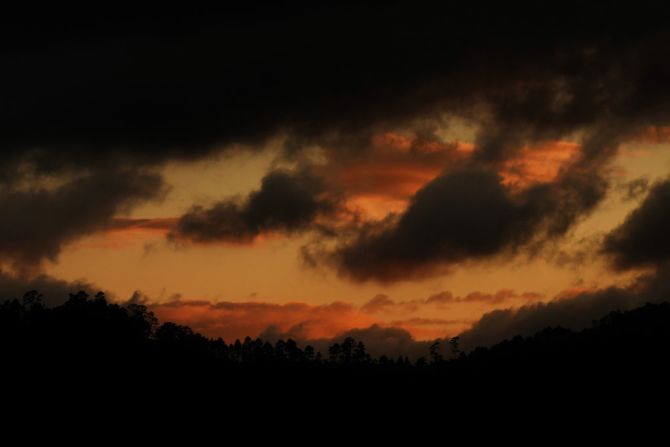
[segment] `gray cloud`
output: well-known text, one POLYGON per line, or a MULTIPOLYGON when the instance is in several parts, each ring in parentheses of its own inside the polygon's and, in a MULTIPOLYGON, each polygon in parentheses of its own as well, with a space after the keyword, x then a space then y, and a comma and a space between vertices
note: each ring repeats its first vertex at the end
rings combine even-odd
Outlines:
POLYGON ((665 40, 667 11, 655 7, 609 8, 605 16, 599 7, 580 5, 578 18, 571 7, 552 8, 550 13, 542 7, 439 5, 426 9, 408 1, 383 5, 266 5, 261 12, 243 7, 226 7, 224 11, 174 11, 92 14, 85 20, 76 20, 61 11, 8 15, 3 27, 4 54, 13 68, 2 73, 3 103, 0 138, 5 160, 28 161, 42 171, 124 162, 147 165, 171 159, 187 160, 202 157, 230 143, 257 143, 280 132, 291 133, 293 148, 315 141, 346 148, 366 139, 371 130, 406 125, 418 117, 434 117, 445 112, 486 121, 478 140, 480 160, 494 162, 504 159, 520 141, 553 138, 578 130, 600 128, 616 119, 626 124, 625 129, 667 118, 667 98, 661 94, 667 68, 665 40), (614 40, 612 33, 627 30, 614 40))
POLYGON ((0 220, 0 255, 4 261, 8 260, 18 268, 30 268, 40 263, 43 259, 55 260, 63 247, 83 235, 92 233, 106 227, 111 219, 118 213, 126 212, 136 204, 159 195, 163 189, 162 179, 158 175, 132 170, 108 170, 79 177, 52 188, 36 186, 25 189, 8 188, 0 189, 0 207, 4 217, 0 220))
MULTIPOLYGON (((670 74, 666 7, 585 5, 535 6, 448 4, 426 8, 410 1, 382 5, 266 5, 261 9, 237 6, 215 11, 174 10, 94 13, 81 20, 61 9, 7 14, 0 28, 3 59, 10 68, 0 73, 0 184, 8 185, 4 200, 17 211, 9 229, 20 232, 23 217, 36 236, 38 247, 25 234, 8 243, 4 255, 26 262, 55 257, 62 245, 94 230, 123 204, 156 196, 157 189, 138 191, 135 177, 112 179, 127 198, 113 197, 98 189, 77 223, 70 217, 72 191, 16 193, 13 186, 34 176, 60 175, 86 171, 94 178, 159 166, 167 161, 197 160, 238 144, 256 148, 273 136, 287 134, 286 155, 300 157, 303 147, 315 144, 324 147, 330 159, 355 158, 375 134, 398 128, 417 132, 455 116, 478 124, 472 174, 483 181, 481 191, 468 191, 470 185, 449 172, 424 187, 406 214, 379 224, 368 225, 336 254, 341 271, 353 279, 396 280, 405 271, 415 277, 461 260, 486 258, 522 246, 538 237, 559 237, 602 199, 607 178, 604 170, 619 144, 635 137, 642 129, 670 123, 670 96, 665 85, 670 74), (554 184, 535 189, 515 198, 480 171, 497 170, 521 145, 580 135, 583 148, 581 159, 554 184), (56 226, 53 239, 36 226, 44 211, 50 211, 56 226), (488 227, 478 220, 455 219, 449 206, 501 224, 488 227), (457 199, 465 191, 482 205, 471 205, 457 199)), ((290 221, 288 213, 262 201, 256 217, 251 206, 224 201, 211 208, 195 208, 180 222, 185 237, 196 240, 247 239, 265 230, 290 231, 305 228, 304 220, 290 221)))
POLYGON ((460 335, 465 347, 472 348, 481 345, 490 345, 518 334, 530 335, 548 326, 560 326, 578 330, 590 326, 591 322, 615 310, 628 310, 646 303, 667 301, 670 294, 670 248, 668 244, 667 229, 670 225, 670 214, 667 206, 670 201, 670 182, 666 181, 653 185, 639 207, 629 214, 623 223, 605 237, 601 250, 610 257, 617 268, 626 269, 643 267, 650 268, 652 272, 640 276, 628 287, 615 287, 589 292, 584 292, 572 297, 562 298, 545 303, 535 303, 515 309, 496 310, 486 314, 472 328, 460 335))
POLYGON ((670 259, 670 238, 667 231, 670 227, 670 181, 666 181, 653 185, 638 208, 637 208, 626 217, 625 221, 605 238, 602 251, 611 256, 616 267, 622 269, 628 268, 653 266, 666 261, 670 259))
POLYGON ((343 275, 359 281, 370 280, 388 281, 433 275, 452 265, 463 261, 482 259, 505 253, 511 253, 532 242, 540 242, 564 235, 579 218, 594 207, 605 194, 607 183, 597 175, 585 175, 577 162, 552 183, 533 186, 519 193, 515 193, 503 185, 498 174, 493 171, 471 166, 446 172, 429 183, 416 193, 406 211, 397 217, 363 226, 354 237, 342 243, 334 252, 323 255, 336 265, 343 275))
POLYGON ((200 206, 194 207, 181 217, 169 237, 174 240, 185 239, 197 242, 228 241, 250 241, 261 234, 272 232, 280 232, 286 234, 296 233, 315 228, 317 218, 332 215, 337 209, 337 201, 326 193, 325 187, 319 178, 315 177, 306 171, 293 172, 280 170, 276 170, 267 174, 262 180, 260 189, 251 192, 245 200, 239 201, 232 199, 221 201, 208 208, 200 206))
POLYGON ((497 310, 487 313, 470 329, 463 332, 460 336, 463 347, 470 349, 479 346, 488 346, 517 335, 529 336, 547 327, 561 327, 578 330, 590 327, 593 321, 599 319, 612 311, 633 309, 649 302, 666 302, 670 293, 670 270, 664 267, 651 274, 640 277, 629 287, 612 287, 591 292, 583 292, 571 297, 557 298, 548 302, 539 302, 516 308, 497 310))
POLYGON ((27 291, 35 290, 42 294, 44 303, 49 306, 56 306, 62 304, 69 298, 69 294, 84 291, 92 296, 100 290, 92 284, 83 280, 71 282, 54 278, 44 274, 31 278, 12 275, 6 272, 0 271, 0 301, 11 299, 21 299, 27 291))

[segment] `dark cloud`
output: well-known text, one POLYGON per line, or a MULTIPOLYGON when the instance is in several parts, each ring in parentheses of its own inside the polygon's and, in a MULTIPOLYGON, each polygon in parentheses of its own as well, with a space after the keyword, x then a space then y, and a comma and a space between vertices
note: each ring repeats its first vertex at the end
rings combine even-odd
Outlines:
POLYGON ((0 255, 5 262, 9 261, 18 269, 37 266, 43 259, 55 260, 63 246, 85 234, 89 234, 107 227, 109 221, 118 213, 124 213, 137 203, 159 195, 164 187, 161 177, 154 174, 132 170, 117 170, 112 169, 92 174, 86 174, 57 186, 30 186, 26 188, 0 188, 0 208, 2 212, 0 223, 0 255))
POLYGON ((41 275, 31 278, 12 275, 6 272, 0 271, 0 301, 11 299, 21 299, 27 291, 36 290, 43 295, 43 300, 46 305, 51 306, 56 306, 62 304, 69 298, 69 294, 84 291, 92 296, 100 290, 90 283, 82 280, 71 282, 54 278, 47 275, 41 275))
POLYGON ((291 234, 314 228, 316 219, 334 213, 337 207, 336 200, 327 195, 323 183, 306 171, 294 172, 278 170, 269 173, 263 178, 260 189, 252 192, 243 202, 232 199, 219 202, 208 208, 200 206, 194 207, 181 217, 170 235, 171 239, 185 239, 197 242, 226 241, 250 241, 261 234, 272 232, 291 234))
POLYGON ((362 306, 361 305, 361 310, 368 313, 377 313, 382 311, 397 304, 391 298, 384 294, 378 294, 375 296, 362 306))
POLYGON ((667 205, 670 201, 670 182, 664 181, 652 186, 647 196, 639 207, 629 214, 623 223, 605 237, 601 250, 611 257, 616 267, 622 269, 642 267, 651 268, 652 272, 639 277, 630 285, 580 293, 574 296, 558 298, 546 303, 539 302, 514 309, 496 310, 485 314, 478 323, 461 335, 464 345, 471 348, 481 345, 489 345, 518 334, 529 335, 548 326, 561 326, 573 329, 582 329, 611 311, 632 309, 648 302, 665 302, 670 294, 670 270, 668 263, 670 252, 666 229, 670 227, 670 214, 667 210, 667 205))
POLYGON ((615 266, 621 268, 646 267, 656 265, 670 259, 670 238, 667 231, 670 227, 670 181, 666 180, 653 186, 640 206, 628 215, 623 223, 608 235, 603 244, 603 251, 612 256, 615 266))
POLYGON ((10 68, 2 73, 1 142, 11 159, 28 159, 44 170, 122 160, 135 163, 154 163, 167 159, 200 157, 227 143, 256 143, 283 130, 292 133, 298 146, 301 142, 342 140, 351 143, 371 128, 403 124, 418 116, 439 113, 480 114, 473 106, 483 103, 491 123, 479 137, 482 159, 497 160, 518 141, 554 136, 593 124, 606 114, 616 116, 634 110, 644 116, 657 111, 660 98, 648 94, 663 80, 664 46, 650 47, 649 40, 665 30, 665 11, 654 8, 600 8, 580 5, 578 14, 569 6, 547 10, 543 7, 445 5, 426 8, 406 1, 387 4, 329 5, 265 5, 259 8, 227 7, 210 11, 162 8, 161 12, 134 10, 134 14, 90 11, 82 20, 61 11, 7 15, 3 22, 3 54, 10 68))
POLYGON ((518 293, 509 289, 502 289, 493 294, 484 293, 476 291, 468 294, 462 297, 455 297, 448 292, 443 292, 439 294, 433 295, 426 300, 427 303, 441 304, 454 303, 481 303, 500 304, 506 302, 515 300, 532 301, 541 298, 541 295, 531 292, 518 293))
POLYGON ((628 287, 610 287, 605 289, 580 293, 570 297, 560 297, 548 302, 539 302, 516 308, 497 310, 484 314, 480 320, 460 335, 463 346, 468 349, 480 346, 488 346, 517 335, 529 336, 547 327, 563 327, 576 330, 590 327, 593 321, 599 319, 612 311, 633 309, 649 302, 659 302, 666 301, 670 295, 670 270, 666 267, 661 267, 654 273, 642 276, 628 287))
MULTIPOLYGON (((670 95, 665 94, 670 71, 666 8, 646 5, 600 6, 564 3, 559 6, 475 6, 465 3, 423 7, 411 1, 384 4, 226 6, 214 11, 163 8, 149 11, 68 11, 61 9, 5 13, 0 28, 0 53, 7 68, 0 75, 0 185, 14 185, 30 175, 41 176, 87 171, 95 178, 111 170, 150 168, 171 160, 195 160, 236 145, 258 147, 273 136, 286 135, 286 154, 299 155, 303 147, 316 144, 326 149, 329 159, 354 158, 369 146, 372 135, 398 128, 422 134, 455 116, 478 125, 470 175, 449 172, 422 188, 404 215, 366 227, 337 253, 340 267, 350 278, 392 280, 405 274, 419 276, 450 263, 493 256, 537 239, 536 231, 549 238, 560 236, 602 199, 607 178, 604 169, 620 143, 638 135, 642 129, 670 123, 670 95), (504 189, 493 173, 523 145, 569 137, 581 138, 582 158, 555 182, 517 196, 504 189)), ((260 200, 258 206, 225 201, 212 208, 195 208, 183 218, 176 233, 200 241, 221 239, 246 240, 265 230, 290 232, 304 229, 311 213, 287 217, 291 211, 260 200)), ((62 244, 93 230, 127 199, 106 200, 93 196, 88 213, 68 230, 60 229, 37 250, 27 238, 25 256, 16 241, 3 251, 13 258, 55 257, 62 244)), ((13 192, 5 200, 26 212, 26 221, 40 219, 43 192, 21 196, 13 192)), ((43 208, 58 207, 56 224, 70 222, 68 195, 54 196, 43 208)), ((120 191, 134 190, 133 177, 116 180, 120 191)), ((154 198, 148 191, 127 197, 154 198)))
POLYGON ((582 329, 588 327, 596 320, 613 310, 622 309, 629 309, 644 303, 637 300, 626 289, 612 288, 596 293, 584 293, 572 298, 566 298, 554 300, 547 303, 540 302, 514 309, 495 310, 487 313, 471 328, 460 335, 462 343, 465 348, 470 349, 480 346, 488 346, 517 335, 528 336, 547 327, 553 327, 560 326, 572 329, 582 329))
POLYGON ((354 237, 326 256, 336 263, 341 273, 356 280, 369 280, 392 281, 406 278, 427 276, 458 262, 494 256, 506 251, 512 252, 522 246, 538 239, 548 239, 564 235, 579 217, 594 207, 606 192, 606 183, 596 175, 580 177, 578 167, 570 167, 554 183, 538 184, 517 194, 504 186, 499 175, 494 171, 470 166, 446 172, 429 183, 415 194, 405 212, 398 216, 364 226, 354 237))
POLYGON ((618 186, 622 192, 624 201, 636 200, 648 192, 651 185, 649 179, 642 177, 628 181, 618 186))
POLYGON ((419 275, 424 272, 429 275, 436 264, 453 262, 471 257, 481 257, 497 253, 508 240, 511 222, 518 218, 520 211, 506 192, 495 173, 472 169, 449 173, 438 177, 415 194, 406 212, 393 221, 388 220, 365 228, 355 237, 354 241, 340 248, 336 255, 341 271, 358 280, 376 279, 387 280, 419 275))
POLYGON ((142 230, 163 232, 167 232, 173 228, 176 222, 176 218, 132 218, 116 217, 110 220, 106 228, 109 231, 118 231, 138 229, 142 230))

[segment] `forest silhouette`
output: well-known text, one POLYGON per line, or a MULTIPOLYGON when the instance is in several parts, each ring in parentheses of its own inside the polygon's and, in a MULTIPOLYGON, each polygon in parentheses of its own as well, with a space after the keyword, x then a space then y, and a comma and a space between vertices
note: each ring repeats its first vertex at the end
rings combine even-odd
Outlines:
POLYGON ((480 347, 468 352, 460 351, 456 337, 444 348, 436 340, 424 356, 413 362, 406 358, 372 357, 366 350, 364 343, 350 337, 331 345, 324 354, 290 339, 273 343, 249 337, 231 342, 207 338, 185 326, 169 322, 160 323, 146 306, 134 303, 122 305, 109 302, 101 292, 92 297, 84 292, 73 293, 63 305, 46 307, 38 291, 30 291, 21 299, 9 299, 0 304, 0 346, 5 370, 23 382, 59 384, 72 392, 94 390, 115 393, 139 381, 146 381, 170 390, 198 390, 209 393, 268 395, 278 393, 288 396, 328 393, 335 399, 357 390, 376 397, 389 393, 396 400, 413 400, 439 396, 462 397, 485 393, 531 393, 539 386, 544 396, 560 397, 563 392, 588 388, 590 393, 606 393, 613 386, 639 389, 664 383, 667 376, 670 341, 670 303, 650 304, 625 312, 613 312, 594 322, 592 327, 578 332, 558 327, 545 329, 529 337, 516 336, 490 347, 480 347))

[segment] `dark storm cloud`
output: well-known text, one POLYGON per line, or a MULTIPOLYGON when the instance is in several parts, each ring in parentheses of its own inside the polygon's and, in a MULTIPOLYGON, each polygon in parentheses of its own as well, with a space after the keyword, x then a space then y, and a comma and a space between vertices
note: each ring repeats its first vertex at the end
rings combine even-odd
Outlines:
MULTIPOLYGON (((168 10, 129 13, 90 10, 77 20, 62 11, 7 15, 3 20, 3 56, 9 68, 2 73, 1 143, 14 159, 27 157, 42 169, 57 169, 64 164, 91 164, 117 159, 147 164, 170 158, 195 158, 210 152, 215 145, 260 141, 283 129, 292 132, 297 141, 326 140, 340 134, 349 143, 372 127, 401 124, 413 117, 445 111, 473 114, 474 103, 487 103, 491 119, 489 130, 478 137, 487 159, 497 159, 516 141, 570 131, 601 118, 605 106, 612 115, 628 111, 631 93, 642 97, 633 104, 643 112, 659 102, 645 91, 661 82, 655 70, 640 84, 627 84, 638 73, 625 64, 625 58, 638 56, 646 40, 665 25, 664 14, 654 9, 607 7, 607 11, 582 4, 577 12, 567 5, 547 11, 542 7, 444 5, 427 9, 412 3, 396 2, 388 4, 332 5, 262 5, 255 8, 229 7, 216 11, 168 10)), ((662 54, 654 53, 656 64, 664 64, 662 54)))
POLYGON ((612 287, 597 291, 580 293, 574 296, 555 299, 547 303, 540 302, 513 309, 495 310, 486 314, 471 328, 460 335, 463 347, 470 349, 480 346, 487 346, 518 335, 529 336, 547 327, 555 327, 559 326, 575 330, 583 329, 591 326, 593 321, 601 318, 610 312, 628 310, 642 305, 648 302, 665 302, 670 293, 670 269, 660 268, 654 273, 641 277, 629 287, 612 287))
POLYGON ((110 219, 118 213, 126 212, 137 202, 157 196, 163 189, 162 179, 155 174, 125 170, 109 170, 92 174, 87 174, 52 188, 35 186, 26 189, 8 188, 0 189, 0 208, 2 215, 0 222, 0 255, 3 260, 12 262, 18 269, 35 266, 43 259, 55 260, 63 246, 81 236, 106 228, 110 219))
POLYGON ((616 267, 621 268, 647 267, 660 264, 670 259, 670 181, 666 180, 653 186, 639 207, 629 214, 621 225, 606 236, 603 246, 603 251, 611 256, 616 267))
POLYGON ((262 234, 270 232, 280 232, 286 234, 291 234, 314 228, 316 219, 334 213, 337 207, 336 201, 332 197, 324 196, 325 188, 321 181, 306 171, 295 172, 276 170, 267 174, 262 180, 260 189, 252 192, 244 201, 237 201, 232 199, 219 202, 208 208, 200 206, 194 207, 180 218, 169 237, 175 240, 185 239, 197 242, 227 241, 248 242, 262 234))
POLYGON ((570 169, 553 183, 534 186, 519 193, 513 193, 501 183, 501 177, 493 171, 474 167, 467 167, 447 172, 434 180, 417 192, 406 211, 395 219, 370 224, 328 256, 336 263, 342 273, 356 280, 369 280, 391 281, 411 277, 420 277, 432 274, 437 270, 458 262, 489 257, 507 251, 511 252, 538 237, 546 239, 563 235, 580 216, 597 204, 605 192, 606 183, 597 177, 578 177, 570 169))
POLYGON ((589 327, 592 321, 600 318, 612 311, 632 309, 648 302, 665 302, 670 294, 670 269, 668 263, 670 256, 670 246, 668 242, 668 229, 670 225, 670 214, 667 206, 670 202, 670 182, 666 180, 651 186, 648 194, 640 206, 628 215, 622 224, 606 236, 601 248, 604 253, 611 257, 615 266, 620 269, 644 267, 653 269, 653 272, 640 276, 632 285, 625 287, 612 287, 602 290, 580 293, 574 296, 558 298, 546 303, 535 303, 515 309, 496 310, 486 314, 470 329, 460 335, 465 347, 472 348, 481 345, 489 345, 519 334, 528 336, 548 326, 561 326, 576 330, 589 327))
POLYGON ((477 170, 463 170, 444 175, 437 178, 417 192, 406 212, 395 223, 385 224, 380 228, 372 226, 365 230, 350 244, 340 249, 338 261, 345 272, 360 280, 375 278, 386 280, 410 276, 428 269, 437 263, 448 263, 471 257, 482 257, 497 253, 512 235, 512 222, 522 218, 522 213, 506 192, 495 173, 477 170))
POLYGON ((611 288, 600 292, 579 294, 575 297, 559 299, 545 303, 541 302, 531 304, 514 309, 495 310, 487 313, 471 328, 460 335, 463 346, 468 350, 480 346, 488 346, 513 337, 517 335, 529 336, 547 327, 553 327, 560 326, 572 329, 582 329, 590 326, 593 320, 597 320, 613 310, 623 310, 632 308, 645 302, 625 289, 611 288))
MULTIPOLYGON (((471 199, 484 201, 491 209, 463 203, 448 188, 459 184, 449 174, 426 186, 413 202, 412 208, 395 223, 365 231, 341 253, 345 270, 363 269, 350 275, 359 279, 396 277, 391 264, 380 257, 386 253, 415 274, 422 268, 465 259, 487 257, 535 237, 523 232, 541 229, 547 235, 560 235, 602 198, 603 167, 622 142, 649 126, 670 123, 670 95, 665 94, 670 70, 666 11, 653 7, 577 5, 471 6, 465 3, 426 7, 410 1, 385 4, 266 5, 226 7, 217 11, 173 10, 96 11, 32 10, 26 13, 7 11, 0 27, 0 55, 6 68, 0 75, 0 183, 10 185, 22 180, 19 167, 37 176, 82 170, 103 173, 110 169, 152 167, 170 160, 194 160, 236 144, 254 147, 279 133, 287 135, 286 154, 297 155, 304 146, 318 144, 327 148, 329 158, 352 157, 368 146, 372 135, 391 129, 437 125, 444 115, 464 118, 479 124, 472 170, 497 168, 522 145, 581 135, 584 150, 580 164, 556 183, 515 198, 488 179, 471 199), (500 224, 449 220, 448 205, 475 213, 500 224), (440 225, 463 234, 440 235, 440 225), (398 248, 383 248, 383 240, 398 244, 398 248), (358 253, 357 246, 371 248, 371 254, 358 253), (430 243, 449 250, 439 252, 430 243)), ((291 232, 297 222, 248 217, 246 206, 224 202, 211 209, 197 208, 190 212, 193 235, 202 234, 202 240, 251 237, 265 228, 291 232)), ((95 228, 97 224, 72 224, 72 230, 61 230, 38 251, 28 240, 26 258, 53 257, 63 243, 95 228)), ((103 195, 99 210, 90 215, 113 217, 103 195)), ((30 196, 19 206, 19 196, 11 196, 14 206, 29 210, 30 196)), ((31 218, 38 219, 37 209, 27 211, 31 218)), ((273 208, 258 214, 284 213, 273 208)), ((16 258, 16 243, 7 252, 16 258)), ((58 207, 55 195, 47 207, 58 207)))
POLYGON ((44 303, 49 306, 56 306, 65 302, 68 298, 70 293, 75 293, 79 291, 84 291, 92 296, 99 290, 93 285, 84 281, 78 281, 70 282, 58 279, 45 275, 39 275, 33 278, 27 278, 19 277, 0 271, 0 302, 9 299, 21 299, 25 293, 30 291, 35 290, 42 294, 44 303))

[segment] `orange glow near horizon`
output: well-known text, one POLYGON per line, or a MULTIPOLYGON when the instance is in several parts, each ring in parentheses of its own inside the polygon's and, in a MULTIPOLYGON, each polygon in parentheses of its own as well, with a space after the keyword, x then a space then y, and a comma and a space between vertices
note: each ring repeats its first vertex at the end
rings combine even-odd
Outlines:
MULTIPOLYGON (((310 338, 329 337, 346 330, 374 325, 401 327, 423 341, 441 335, 456 335, 490 310, 521 306, 532 301, 543 301, 631 280, 631 276, 612 273, 600 259, 583 266, 554 262, 548 257, 497 259, 480 263, 465 263, 450 269, 446 274, 390 284, 348 282, 330 270, 305 268, 298 253, 310 235, 284 236, 266 235, 246 244, 173 244, 164 238, 179 216, 195 203, 210 203, 232 196, 244 196, 259 186, 261 177, 272 167, 277 154, 263 153, 253 156, 247 154, 188 165, 166 167, 164 174, 173 191, 161 202, 151 202, 118 219, 106 230, 86 237, 67 246, 56 262, 45 264, 44 272, 67 281, 84 279, 109 290, 120 301, 128 299, 138 288, 150 298, 158 317, 190 325, 208 335, 235 338, 259 335, 271 326, 284 333, 301 331, 310 338), (515 297, 503 299, 472 299, 437 306, 424 304, 426 298, 447 291, 464 298, 475 292, 491 296, 505 289, 520 291, 515 297), (381 292, 397 304, 373 315, 361 309, 365 303, 381 292), (183 296, 176 306, 174 296, 183 296)), ((355 162, 330 161, 316 172, 344 192, 347 209, 360 211, 369 219, 381 219, 391 212, 402 213, 412 195, 448 167, 468 157, 474 145, 457 141, 450 143, 420 142, 416 137, 387 133, 376 138, 371 152, 355 162)), ((504 183, 512 188, 523 188, 535 182, 552 181, 579 151, 579 144, 557 140, 537 147, 525 147, 501 169, 504 183)), ((670 168, 670 156, 657 144, 636 143, 624 146, 611 167, 621 172, 621 181, 644 177, 652 180, 664 177, 670 168)), ((610 197, 571 233, 556 249, 568 253, 579 249, 579 241, 607 231, 622 221, 637 202, 623 200, 619 190, 613 189, 610 197)))
POLYGON ((454 336, 476 321, 477 312, 472 310, 488 302, 494 308, 503 308, 512 304, 521 305, 544 299, 541 295, 529 293, 518 294, 510 290, 501 290, 494 294, 474 292, 464 297, 454 297, 449 292, 421 299, 396 302, 387 298, 381 306, 372 305, 376 298, 361 306, 337 301, 325 304, 316 305, 304 302, 290 302, 279 304, 256 301, 237 302, 176 299, 162 303, 155 303, 148 305, 162 321, 172 321, 186 325, 210 337, 221 337, 229 341, 250 336, 254 338, 260 336, 271 327, 273 333, 294 338, 314 340, 335 337, 348 330, 365 328, 375 325, 383 327, 398 327, 407 331, 417 340, 429 340, 449 335, 454 336), (434 296, 447 296, 449 300, 438 300, 434 296))

